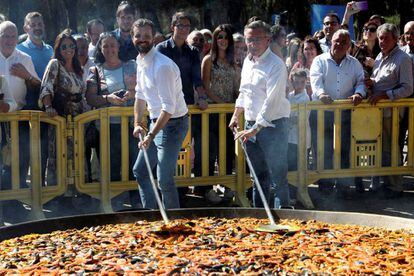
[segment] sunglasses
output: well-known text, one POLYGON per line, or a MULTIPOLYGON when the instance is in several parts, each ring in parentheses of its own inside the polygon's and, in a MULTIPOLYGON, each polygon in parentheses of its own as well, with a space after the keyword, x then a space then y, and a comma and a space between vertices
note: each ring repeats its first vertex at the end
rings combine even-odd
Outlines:
POLYGON ((364 27, 363 29, 364 33, 366 31, 372 32, 376 32, 377 30, 378 29, 374 27, 370 27, 368 28, 364 27))
POLYGON ((217 38, 219 40, 223 39, 227 39, 227 36, 225 35, 218 35, 217 38))
POLYGON ((60 50, 63 51, 68 50, 68 49, 72 50, 76 49, 76 45, 72 43, 73 44, 63 44, 60 46, 60 50))

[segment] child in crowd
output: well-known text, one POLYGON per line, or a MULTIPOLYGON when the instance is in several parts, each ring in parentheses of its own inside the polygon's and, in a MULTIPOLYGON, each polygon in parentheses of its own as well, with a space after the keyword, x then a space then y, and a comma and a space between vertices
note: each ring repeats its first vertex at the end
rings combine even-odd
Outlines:
MULTIPOLYGON (((310 101, 308 94, 307 96, 306 88, 307 74, 305 69, 298 68, 293 70, 290 75, 290 80, 294 90, 288 94, 288 99, 291 104, 295 104, 306 103, 310 101)), ((299 138, 298 133, 298 111, 293 111, 290 115, 289 125, 288 152, 288 165, 289 171, 293 171, 297 170, 297 160, 298 142, 299 138)), ((311 134, 309 122, 309 113, 306 122, 306 142, 307 150, 309 150, 311 143, 311 134)))

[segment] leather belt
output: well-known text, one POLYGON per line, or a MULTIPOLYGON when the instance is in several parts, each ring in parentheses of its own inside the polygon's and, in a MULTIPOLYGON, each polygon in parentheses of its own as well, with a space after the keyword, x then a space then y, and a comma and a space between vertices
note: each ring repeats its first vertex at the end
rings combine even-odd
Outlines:
MULTIPOLYGON (((189 116, 187 115, 189 114, 186 114, 180 117, 172 118, 169 119, 169 121, 171 121, 183 119, 189 116)), ((150 119, 151 122, 154 123, 156 122, 158 118, 153 118, 155 119, 150 119)))

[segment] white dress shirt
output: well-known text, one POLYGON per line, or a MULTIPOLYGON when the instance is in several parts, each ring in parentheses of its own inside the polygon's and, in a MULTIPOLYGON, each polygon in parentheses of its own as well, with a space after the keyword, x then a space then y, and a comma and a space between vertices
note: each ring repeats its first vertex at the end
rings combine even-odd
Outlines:
POLYGON ((137 66, 137 81, 135 98, 147 101, 147 107, 150 114, 150 118, 154 119, 159 117, 162 111, 172 114, 171 118, 176 118, 181 117, 188 113, 188 109, 184 100, 184 95, 182 91, 182 85, 179 68, 171 59, 160 53, 153 47, 146 55, 138 55, 136 60, 137 66))
POLYGON ((16 110, 17 109, 17 105, 15 101, 13 96, 12 96, 8 87, 8 85, 7 81, 4 76, 0 76, 0 94, 4 94, 3 99, 4 103, 7 103, 9 106, 9 112, 12 112, 16 110))
MULTIPOLYGON (((289 132, 288 143, 297 144, 298 144, 298 113, 297 111, 293 111, 290 115, 289 132)), ((310 99, 306 91, 306 90, 303 91, 295 95, 294 91, 290 92, 287 97, 291 105, 292 104, 300 104, 310 102, 310 99)), ((307 148, 310 148, 311 144, 311 131, 309 121, 310 112, 309 111, 307 115, 306 128, 306 142, 307 148)))
POLYGON ((0 51, 0 75, 4 75, 4 76, 7 81, 10 91, 13 96, 15 101, 17 104, 17 110, 21 110, 26 104, 26 99, 25 99, 27 91, 25 80, 21 78, 14 76, 10 74, 10 69, 12 65, 17 63, 21 63, 26 69, 34 78, 39 79, 34 67, 32 60, 30 56, 16 49, 15 49, 11 55, 6 59, 0 51))
POLYGON ((287 78, 287 71, 284 62, 278 57, 268 48, 255 62, 250 56, 245 58, 243 65, 241 76, 240 93, 236 101, 235 107, 244 108, 244 115, 246 120, 251 121, 256 121, 256 124, 266 127, 274 127, 271 121, 285 117, 288 118, 290 113, 290 105, 285 95, 287 78))
POLYGON ((91 43, 89 43, 88 48, 88 55, 93 61, 95 57, 94 58, 96 47, 97 46, 95 46, 91 43))
POLYGON ((90 70, 89 71, 90 67, 94 67, 95 65, 95 64, 91 58, 89 56, 85 65, 84 65, 82 69, 83 69, 83 77, 82 77, 84 82, 86 83, 87 79, 88 79, 90 70))
POLYGON ((362 66, 357 59, 347 54, 339 65, 338 65, 332 57, 330 52, 324 53, 318 56, 313 60, 310 70, 311 85, 313 93, 313 99, 319 100, 319 96, 323 93, 328 94, 333 100, 346 99, 350 96, 357 93, 361 94, 362 98, 366 96, 364 81, 364 74, 362 66))

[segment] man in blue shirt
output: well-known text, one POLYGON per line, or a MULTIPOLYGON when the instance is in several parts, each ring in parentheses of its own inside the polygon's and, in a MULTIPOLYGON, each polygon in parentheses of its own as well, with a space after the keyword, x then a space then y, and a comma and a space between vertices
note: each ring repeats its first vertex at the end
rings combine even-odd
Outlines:
POLYGON ((117 24, 119 28, 112 31, 118 40, 120 44, 119 53, 119 58, 125 62, 132 59, 136 59, 138 52, 133 44, 130 33, 131 31, 132 25, 135 20, 136 11, 134 6, 127 1, 122 1, 117 8, 116 17, 117 24))
MULTIPOLYGON (((53 48, 44 42, 43 39, 45 27, 42 15, 38 12, 31 12, 26 15, 24 22, 24 30, 28 36, 26 40, 20 44, 16 46, 17 49, 27 54, 31 57, 36 72, 40 79, 42 79, 46 68, 53 55, 53 48)), ((42 171, 42 181, 46 180, 45 179, 46 166, 48 154, 48 141, 47 132, 48 124, 44 123, 41 123, 41 139, 42 171)), ((40 87, 28 86, 26 97, 26 105, 24 109, 34 110, 38 109, 38 102, 40 90, 40 87)))
POLYGON ((48 63, 53 55, 53 49, 50 45, 46 44, 43 40, 44 32, 44 24, 42 15, 38 12, 31 12, 26 15, 24 22, 24 31, 28 34, 28 38, 23 42, 15 47, 19 50, 29 55, 32 59, 37 75, 42 79, 46 67, 48 63))

